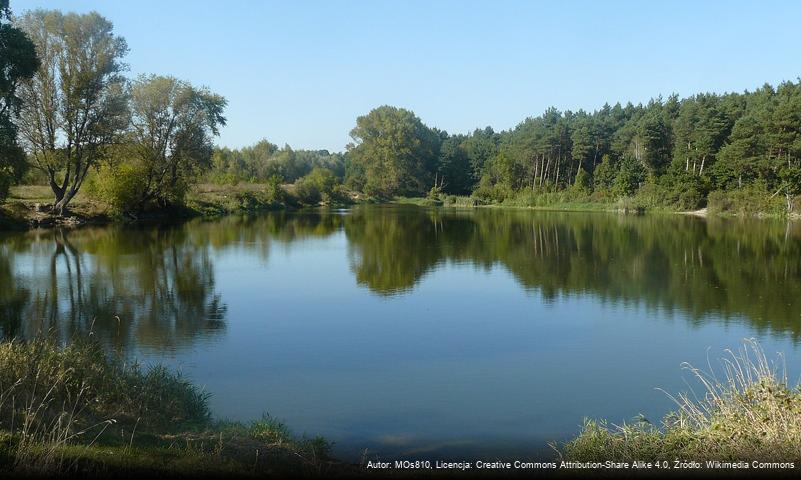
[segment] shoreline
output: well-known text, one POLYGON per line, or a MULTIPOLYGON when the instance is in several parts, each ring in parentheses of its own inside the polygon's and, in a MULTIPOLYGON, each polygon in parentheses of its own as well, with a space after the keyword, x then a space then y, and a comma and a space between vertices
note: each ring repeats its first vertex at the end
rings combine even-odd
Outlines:
POLYGON ((495 209, 549 211, 558 212, 599 212, 635 215, 669 214, 705 218, 729 218, 800 221, 801 214, 796 212, 782 215, 766 213, 749 214, 726 212, 710 212, 707 207, 691 211, 674 210, 663 208, 634 208, 601 202, 564 202, 547 205, 513 205, 501 203, 482 204, 469 197, 447 197, 443 200, 423 197, 396 197, 382 201, 375 201, 354 195, 352 203, 329 205, 292 205, 288 202, 276 203, 260 199, 258 185, 254 184, 243 189, 234 187, 221 187, 211 192, 201 190, 193 194, 184 206, 178 206, 158 211, 144 213, 136 217, 126 217, 109 214, 109 208, 95 201, 82 198, 73 207, 70 215, 63 217, 52 215, 44 210, 48 204, 38 199, 30 199, 22 197, 12 198, 0 207, 0 231, 25 231, 56 228, 77 228, 85 226, 102 226, 118 224, 139 224, 179 222, 198 218, 207 219, 221 218, 229 215, 262 213, 272 211, 297 211, 306 208, 344 208, 360 205, 410 205, 423 208, 464 209, 495 209))

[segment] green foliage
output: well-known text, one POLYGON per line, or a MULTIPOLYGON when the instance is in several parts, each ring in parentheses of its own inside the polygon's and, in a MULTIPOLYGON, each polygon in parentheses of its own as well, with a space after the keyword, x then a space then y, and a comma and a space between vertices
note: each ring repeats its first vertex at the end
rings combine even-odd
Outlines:
POLYGON ((45 173, 54 195, 54 209, 59 214, 64 214, 70 203, 81 188, 88 173, 104 159, 108 147, 115 144, 129 123, 125 78, 121 75, 126 66, 122 61, 128 50, 125 40, 114 34, 112 23, 95 12, 81 14, 56 11, 35 10, 25 14, 17 22, 33 42, 39 55, 40 66, 33 78, 22 85, 20 96, 23 102, 19 124, 27 140, 32 166, 45 173))
POLYGON ((337 189, 338 181, 334 174, 329 170, 321 168, 315 168, 307 175, 298 180, 294 185, 294 194, 301 203, 309 205, 315 205, 321 202, 330 203, 340 200, 340 196, 341 192, 337 189))
POLYGON ((131 163, 126 163, 115 167, 105 165, 100 167, 96 173, 90 176, 87 187, 87 194, 109 205, 115 213, 120 214, 130 211, 131 206, 135 204, 146 192, 145 179, 142 169, 131 163))
POLYGON ((130 212, 139 212, 152 205, 166 206, 182 204, 187 191, 200 175, 211 167, 212 157, 211 138, 219 133, 219 127, 225 125, 226 121, 222 114, 227 103, 225 99, 205 89, 199 89, 170 76, 141 76, 132 83, 130 88, 131 128, 127 136, 126 155, 116 163, 117 168, 131 170, 127 164, 133 163, 141 179, 135 194, 117 207, 130 212))
MULTIPOLYGON (((682 181, 668 182, 663 176, 660 180, 652 176, 637 190, 633 197, 633 201, 639 206, 646 209, 662 208, 666 209, 684 211, 696 210, 702 206, 704 200, 703 187, 697 176, 687 176, 682 181)), ((677 175, 676 180, 681 179, 682 175, 677 175)))
POLYGON ((621 159, 618 171, 612 186, 613 192, 621 196, 632 196, 645 180, 646 176, 646 172, 641 163, 632 157, 626 156, 621 159))
POLYGON ((614 167, 611 163, 610 155, 606 154, 602 157, 602 161, 596 168, 593 175, 593 185, 596 190, 611 190, 614 184, 615 178, 617 176, 614 167))
MULTIPOLYGON (((475 131, 468 135, 455 135, 439 132, 441 143, 437 168, 429 170, 429 176, 444 174, 443 191, 447 193, 467 193, 464 188, 472 175, 472 197, 486 203, 501 203, 513 198, 516 203, 553 203, 549 200, 534 200, 533 196, 565 190, 571 198, 585 197, 606 202, 612 197, 629 197, 644 207, 694 209, 705 205, 708 191, 741 188, 755 181, 763 182, 770 191, 781 190, 787 212, 794 208, 799 182, 793 172, 801 166, 801 82, 784 82, 775 89, 769 86, 742 94, 699 94, 682 100, 675 96, 653 99, 646 104, 606 105, 593 113, 564 111, 549 108, 541 116, 528 118, 512 129, 497 134, 488 129, 475 131)), ((367 183, 363 164, 351 176, 353 188, 380 192, 367 183)), ((389 175, 394 169, 381 166, 377 174, 389 175)))
MULTIPOLYGON (((203 179, 219 185, 237 186, 242 182, 267 184, 266 198, 286 204, 282 189, 274 186, 273 178, 295 184, 294 194, 303 205, 346 201, 346 187, 375 199, 427 195, 437 203, 447 195, 470 196, 475 203, 556 204, 566 201, 610 203, 620 196, 645 208, 695 209, 707 204, 707 192, 745 190, 752 193, 715 194, 715 208, 748 212, 759 203, 775 211, 776 191, 782 195, 786 213, 794 211, 801 186, 801 81, 764 86, 752 92, 655 98, 644 104, 607 104, 595 111, 560 111, 553 107, 501 133, 486 128, 455 135, 427 126, 410 110, 384 105, 358 118, 346 154, 284 148, 265 140, 241 149, 213 148, 211 139, 225 122, 222 112, 226 104, 222 97, 167 76, 139 77, 125 90, 121 60, 127 51, 124 39, 113 34, 111 22, 94 13, 81 15, 39 10, 27 14, 18 22, 42 53, 40 70, 15 96, 16 83, 36 61, 24 47, 16 63, 7 61, 15 55, 3 57, 6 78, 0 78, 0 97, 8 106, 46 97, 47 101, 29 102, 22 112, 31 163, 52 187, 60 213, 79 189, 90 168, 108 162, 94 181, 111 184, 92 188, 115 209, 135 213, 145 209, 181 204, 192 187, 203 179), (757 183, 766 187, 767 199, 744 199, 757 192, 747 186, 757 183), (49 139, 35 130, 43 121, 58 130, 49 139), (90 105, 86 130, 82 130, 80 105, 90 105), (84 145, 63 143, 67 138, 93 139, 84 145), (80 88, 79 78, 88 78, 86 89, 80 88), (119 169, 120 179, 112 179, 114 169, 119 169)), ((0 122, 0 200, 10 184, 21 179, 27 165, 17 145, 13 122, 0 122)), ((260 196, 249 193, 235 197, 244 205, 260 205, 260 196)), ((19 31, 15 43, 23 48, 27 41, 19 31)))
POLYGON ((434 185, 429 191, 426 196, 427 199, 434 200, 440 200, 440 198, 443 194, 444 193, 442 187, 434 185))
POLYGON ((587 171, 580 167, 577 174, 575 179, 574 184, 571 188, 573 195, 580 196, 586 196, 592 193, 592 189, 593 181, 591 175, 587 171))
POLYGON ((453 136, 444 140, 441 145, 438 163, 438 171, 435 179, 441 184, 432 188, 437 188, 443 192, 460 195, 469 193, 471 190, 475 181, 472 173, 473 169, 470 157, 466 149, 462 145, 465 140, 465 136, 453 136))
POLYGON ((428 190, 433 182, 433 177, 440 145, 440 137, 410 111, 390 106, 381 106, 364 115, 357 118, 357 124, 350 134, 356 143, 348 146, 348 154, 351 160, 360 166, 360 170, 364 172, 364 192, 371 196, 390 197, 397 195, 409 195, 422 194, 428 190))
POLYGON ((5 200, 7 196, 12 182, 13 176, 13 170, 9 167, 0 167, 0 204, 5 200))
POLYGON ((765 214, 772 215, 781 215, 787 212, 786 199, 769 191, 764 182, 754 182, 743 187, 724 191, 720 189, 709 193, 708 200, 708 208, 711 213, 735 214, 748 216, 765 214))
POLYGON ((214 183, 223 184, 234 184, 240 182, 267 182, 270 177, 277 176, 290 183, 309 173, 313 169, 317 167, 329 169, 338 177, 346 176, 346 163, 344 155, 337 153, 332 154, 325 150, 295 150, 286 144, 282 149, 265 139, 253 145, 239 149, 215 148, 212 154, 211 168, 206 177, 214 183))
POLYGON ((271 175, 265 183, 264 192, 266 200, 273 203, 284 203, 286 200, 286 192, 282 186, 282 178, 276 175, 271 175))
POLYGON ((11 14, 7 0, 0 7, 0 204, 6 197, 11 183, 20 179, 25 172, 27 166, 24 152, 18 143, 15 120, 22 105, 22 101, 17 92, 20 83, 31 78, 39 67, 39 60, 33 43, 23 31, 10 24, 11 14))
POLYGON ((502 183, 495 183, 493 184, 489 177, 485 176, 482 180, 477 188, 473 192, 472 196, 482 203, 500 203, 513 196, 515 192, 509 187, 502 183))

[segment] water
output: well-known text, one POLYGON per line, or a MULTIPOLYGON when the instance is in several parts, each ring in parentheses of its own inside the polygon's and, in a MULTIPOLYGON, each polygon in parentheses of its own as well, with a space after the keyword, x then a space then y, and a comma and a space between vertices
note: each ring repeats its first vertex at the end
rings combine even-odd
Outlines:
POLYGON ((655 422, 673 406, 663 391, 685 391, 692 383, 681 362, 704 366, 747 338, 757 338, 770 357, 783 351, 791 376, 799 373, 801 322, 801 226, 797 223, 604 214, 515 211, 488 209, 468 211, 395 207, 359 207, 348 211, 281 213, 164 226, 87 228, 75 231, 43 231, 0 235, 0 327, 4 336, 30 337, 48 329, 65 342, 90 330, 118 354, 177 367, 212 394, 211 405, 217 417, 246 420, 268 413, 283 420, 297 433, 320 434, 335 442, 335 454, 355 459, 366 449, 385 458, 400 456, 439 458, 539 455, 550 441, 565 441, 577 433, 585 417, 625 421, 641 414, 655 422))

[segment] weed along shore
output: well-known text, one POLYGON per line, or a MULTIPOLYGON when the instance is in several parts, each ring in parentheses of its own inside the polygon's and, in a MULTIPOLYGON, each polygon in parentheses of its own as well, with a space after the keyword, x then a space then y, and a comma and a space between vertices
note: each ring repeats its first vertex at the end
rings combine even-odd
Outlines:
POLYGON ((798 213, 753 210, 738 204, 729 204, 724 210, 715 206, 692 211, 685 211, 662 207, 648 207, 635 198, 620 198, 615 201, 602 201, 589 198, 572 199, 569 195, 544 196, 526 195, 498 202, 490 202, 474 197, 441 194, 425 197, 398 197, 387 199, 368 197, 358 193, 341 189, 336 196, 319 197, 312 195, 310 199, 296 196, 297 187, 293 185, 272 185, 246 183, 235 185, 202 184, 193 188, 185 204, 168 209, 122 214, 107 203, 87 195, 78 195, 67 215, 55 215, 49 202, 49 191, 46 187, 26 186, 13 187, 6 203, 0 206, 0 228, 4 230, 24 230, 34 228, 70 228, 91 225, 127 224, 161 222, 178 222, 196 218, 214 219, 228 215, 255 214, 274 211, 295 211, 306 208, 326 208, 333 209, 350 208, 360 205, 410 205, 427 208, 434 207, 465 209, 485 208, 522 209, 574 212, 600 212, 630 214, 680 214, 698 217, 783 218, 794 220, 801 218, 798 213), (276 189, 280 189, 281 194, 275 194, 276 189))
POLYGON ((415 454, 406 459, 384 460, 365 456, 359 465, 342 462, 331 457, 330 443, 322 437, 294 436, 286 425, 269 416, 248 423, 215 420, 207 404, 211 393, 203 391, 187 379, 158 365, 144 368, 115 357, 90 337, 62 346, 48 339, 2 341, 0 350, 0 473, 7 475, 79 475, 95 478, 106 475, 227 476, 267 476, 298 475, 320 477, 387 474, 404 477, 441 472, 482 473, 561 472, 567 474, 634 471, 644 472, 737 471, 785 472, 794 469, 801 458, 801 394, 798 386, 790 385, 780 364, 768 359, 756 341, 745 341, 739 351, 726 354, 720 373, 685 367, 704 390, 699 397, 684 392, 674 396, 678 408, 657 425, 643 419, 614 427, 604 421, 587 421, 578 437, 564 444, 554 443, 550 458, 438 460, 415 454))
POLYGON ((106 475, 223 476, 277 476, 281 475, 336 476, 357 471, 356 467, 332 460, 329 455, 330 445, 322 437, 295 437, 283 423, 269 417, 245 423, 214 420, 208 406, 209 394, 179 375, 157 365, 146 369, 111 356, 94 340, 78 340, 65 348, 49 340, 3 341, 0 347, 0 473, 27 476, 62 474, 98 477, 106 475))

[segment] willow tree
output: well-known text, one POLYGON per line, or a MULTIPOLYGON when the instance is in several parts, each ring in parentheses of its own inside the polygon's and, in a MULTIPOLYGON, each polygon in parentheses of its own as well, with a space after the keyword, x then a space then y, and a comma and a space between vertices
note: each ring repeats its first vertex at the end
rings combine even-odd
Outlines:
POLYGON ((0 0, 0 202, 5 198, 9 185, 15 177, 19 178, 24 170, 25 162, 25 155, 17 140, 17 128, 15 120, 20 110, 21 104, 17 91, 21 81, 31 78, 38 68, 38 60, 34 45, 24 32, 10 24, 11 15, 8 0, 0 0))
POLYGON ((43 171, 54 194, 54 211, 61 216, 83 184, 89 171, 104 158, 107 148, 128 124, 124 76, 120 75, 126 66, 122 61, 128 50, 125 40, 114 34, 112 23, 95 12, 84 14, 37 10, 22 16, 19 24, 35 44, 41 63, 39 69, 30 81, 24 83, 20 90, 23 104, 20 120, 20 134, 31 155, 33 167, 43 171))
POLYGON ((211 138, 219 134, 219 127, 226 123, 223 111, 227 103, 224 98, 205 89, 200 89, 169 76, 141 76, 131 84, 130 92, 131 126, 128 141, 135 170, 139 179, 136 196, 127 209, 140 210, 153 203, 165 206, 181 202, 187 189, 200 172, 210 168, 213 148, 211 138))

